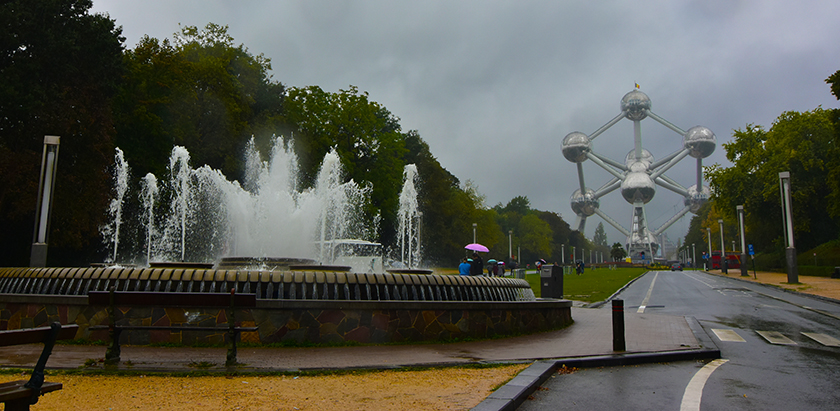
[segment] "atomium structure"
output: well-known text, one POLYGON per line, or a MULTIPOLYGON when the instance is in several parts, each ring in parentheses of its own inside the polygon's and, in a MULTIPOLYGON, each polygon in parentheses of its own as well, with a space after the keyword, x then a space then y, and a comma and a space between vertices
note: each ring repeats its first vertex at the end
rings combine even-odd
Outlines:
POLYGON ((576 164, 580 188, 571 195, 571 206, 577 217, 574 229, 584 231, 586 218, 596 214, 627 237, 626 247, 631 258, 639 261, 642 252, 648 252, 651 257, 657 254, 659 246, 656 238, 688 212, 696 213, 710 196, 710 188, 703 186, 702 159, 711 155, 716 147, 716 135, 706 127, 696 126, 685 131, 651 112, 651 99, 637 88, 621 98, 621 113, 588 136, 578 131, 567 134, 563 141, 562 151, 565 158, 576 164), (597 137, 624 118, 634 122, 634 146, 622 162, 612 160, 594 152, 592 142, 597 137), (657 161, 642 145, 641 121, 650 118, 683 137, 681 149, 657 161), (645 213, 645 205, 653 199, 657 185, 684 196, 684 207, 660 227, 654 230, 649 229, 645 213), (619 188, 624 199, 632 205, 632 229, 628 230, 599 209, 601 198, 619 188), (666 171, 688 156, 696 159, 696 183, 687 188, 665 175, 666 171), (583 164, 587 159, 614 176, 596 191, 585 185, 583 164))

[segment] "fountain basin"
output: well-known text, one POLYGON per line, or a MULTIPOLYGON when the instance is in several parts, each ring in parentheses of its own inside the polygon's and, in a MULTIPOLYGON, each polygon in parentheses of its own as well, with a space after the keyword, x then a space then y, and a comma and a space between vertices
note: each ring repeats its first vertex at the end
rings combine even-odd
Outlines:
MULTIPOLYGON (((241 334, 242 341, 263 344, 287 341, 322 343, 348 342, 377 343, 403 341, 436 341, 460 338, 482 338, 530 333, 563 327, 571 323, 571 302, 566 300, 535 299, 527 282, 520 279, 434 275, 385 274, 366 274, 343 272, 214 270, 204 269, 97 268, 0 268, 0 330, 42 326, 52 321, 80 324, 78 340, 107 340, 107 331, 88 331, 89 326, 107 324, 107 306, 88 306, 86 292, 93 290, 103 291, 113 287, 121 291, 198 292, 222 292, 253 293, 257 295, 257 308, 237 310, 236 318, 244 326, 259 326, 259 332, 241 334)), ((191 323, 205 325, 226 324, 225 311, 200 307, 181 307, 162 309, 119 307, 119 322, 152 324, 191 323)), ((187 344, 224 342, 225 334, 175 333, 156 331, 125 331, 122 343, 142 345, 157 342, 174 342, 187 344)))

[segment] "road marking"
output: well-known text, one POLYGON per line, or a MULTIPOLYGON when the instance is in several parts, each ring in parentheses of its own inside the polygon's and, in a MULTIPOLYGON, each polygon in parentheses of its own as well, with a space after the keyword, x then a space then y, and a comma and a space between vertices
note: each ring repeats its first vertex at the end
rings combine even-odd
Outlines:
POLYGON ((840 340, 825 334, 815 333, 810 333, 802 332, 800 333, 826 346, 835 347, 840 347, 840 340))
POLYGON ((659 273, 657 272, 654 277, 652 281, 646 296, 636 312, 639 313, 644 313, 644 311, 648 303, 651 296, 654 285, 659 273))
POLYGON ((747 342, 733 330, 729 329, 711 329, 721 342, 747 342))
POLYGON ((727 362, 727 359, 716 359, 707 364, 696 373, 689 382, 685 390, 680 409, 682 411, 699 411, 703 388, 711 374, 721 365, 727 362))
POLYGON ((797 345, 797 343, 780 333, 776 331, 755 331, 771 344, 784 345, 797 345))

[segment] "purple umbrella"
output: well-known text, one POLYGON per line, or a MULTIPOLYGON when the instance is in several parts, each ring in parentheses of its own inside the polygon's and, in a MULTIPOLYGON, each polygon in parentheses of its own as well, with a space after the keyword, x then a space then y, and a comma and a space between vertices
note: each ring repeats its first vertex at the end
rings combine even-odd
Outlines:
POLYGON ((466 246, 465 245, 465 249, 480 252, 489 252, 489 250, 487 247, 477 243, 473 243, 466 246))

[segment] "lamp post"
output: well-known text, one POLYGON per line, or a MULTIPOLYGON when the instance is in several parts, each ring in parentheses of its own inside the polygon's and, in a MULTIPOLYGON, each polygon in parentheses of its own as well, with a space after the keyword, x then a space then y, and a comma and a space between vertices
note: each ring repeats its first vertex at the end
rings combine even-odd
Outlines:
POLYGON ((741 260, 741 276, 748 276, 747 268, 746 263, 746 248, 745 231, 745 227, 744 223, 745 217, 744 206, 739 204, 736 208, 739 220, 741 243, 741 252, 740 256, 741 260))
POLYGON ((565 244, 561 244, 561 261, 564 266, 565 264, 565 244))
POLYGON ((476 233, 477 223, 472 223, 473 231, 473 243, 476 243, 476 233))
POLYGON ((780 180, 781 200, 783 211, 783 224, 787 246, 785 251, 786 257, 788 279, 788 283, 798 283, 798 272, 796 250, 794 244, 793 223, 792 219, 791 196, 790 172, 780 172, 779 175, 780 180))
POLYGON ((720 242, 721 246, 721 253, 720 260, 721 271, 724 275, 728 273, 726 261, 725 256, 725 246, 723 230, 723 220, 719 219, 720 234, 721 240, 720 242))
POLYGON ((707 234, 707 246, 708 248, 707 253, 708 251, 707 258, 707 269, 711 269, 711 260, 712 256, 711 243, 711 239, 710 228, 708 227, 706 228, 707 234))
POLYGON ((696 268, 696 252, 695 243, 692 243, 692 268, 696 268))
POLYGON ((56 171, 60 140, 60 136, 44 136, 44 145, 43 149, 38 198, 30 260, 30 267, 46 267, 47 245, 51 212, 56 171))
POLYGON ((509 252, 508 254, 511 259, 512 260, 508 262, 512 262, 513 257, 512 248, 512 230, 509 230, 509 252))

